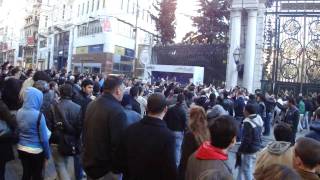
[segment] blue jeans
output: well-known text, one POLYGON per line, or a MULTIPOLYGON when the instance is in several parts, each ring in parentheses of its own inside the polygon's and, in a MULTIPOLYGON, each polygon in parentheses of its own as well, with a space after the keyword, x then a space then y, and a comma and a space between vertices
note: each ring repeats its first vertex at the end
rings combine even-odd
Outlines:
POLYGON ((77 180, 82 180, 83 178, 83 169, 81 163, 81 159, 80 155, 75 155, 74 158, 74 171, 76 179, 77 180))
POLYGON ((177 151, 175 151, 176 163, 177 167, 179 166, 181 157, 181 146, 183 141, 184 133, 179 131, 174 131, 175 137, 176 146, 175 150, 177 151))
POLYGON ((253 169, 256 158, 256 155, 254 154, 242 154, 241 157, 241 165, 238 169, 238 173, 237 180, 253 180, 253 169))
POLYGON ((267 136, 270 135, 270 127, 271 129, 270 125, 270 121, 272 114, 271 113, 267 113, 265 118, 263 118, 264 124, 264 131, 263 135, 267 136))

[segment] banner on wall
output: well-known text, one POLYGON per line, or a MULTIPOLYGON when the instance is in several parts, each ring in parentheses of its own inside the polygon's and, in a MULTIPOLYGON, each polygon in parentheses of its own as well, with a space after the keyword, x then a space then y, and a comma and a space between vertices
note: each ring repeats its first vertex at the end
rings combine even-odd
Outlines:
POLYGON ((99 44, 97 45, 93 45, 89 46, 88 51, 89 54, 94 53, 102 53, 103 51, 104 44, 103 46, 103 44, 99 44))
POLYGON ((112 32, 111 23, 110 18, 108 17, 105 18, 101 20, 101 25, 103 32, 112 32))

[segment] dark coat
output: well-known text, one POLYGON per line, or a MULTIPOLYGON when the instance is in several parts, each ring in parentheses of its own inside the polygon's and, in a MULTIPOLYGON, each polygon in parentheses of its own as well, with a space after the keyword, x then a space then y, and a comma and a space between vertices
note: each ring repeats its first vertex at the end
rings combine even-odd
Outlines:
POLYGON ((177 176, 177 169, 175 161, 175 137, 173 133, 166 127, 166 123, 159 119, 146 116, 139 122, 134 124, 128 128, 123 139, 121 147, 117 156, 119 158, 120 166, 119 164, 120 170, 124 175, 124 179, 135 180, 175 180, 177 176))
POLYGON ((297 129, 300 117, 299 109, 298 108, 294 106, 294 107, 287 109, 287 111, 285 115, 284 122, 291 126, 291 127, 293 131, 293 133, 296 133, 297 131, 297 129))
POLYGON ((88 105, 84 122, 83 136, 84 140, 84 148, 82 157, 83 161, 83 166, 88 176, 92 178, 99 178, 109 173, 113 169, 115 161, 115 154, 119 146, 121 137, 126 127, 126 115, 123 108, 118 100, 115 99, 112 94, 106 93, 99 97, 88 105))
POLYGON ((8 107, 11 110, 17 110, 21 108, 22 106, 22 102, 19 97, 19 95, 22 85, 22 81, 11 77, 4 81, 4 88, 2 93, 2 97, 3 101, 8 107))
POLYGON ((184 132, 186 128, 187 116, 187 114, 184 104, 178 104, 170 108, 169 109, 166 114, 164 118, 164 120, 166 123, 168 128, 173 131, 177 131, 184 132))
POLYGON ((195 137, 192 132, 189 131, 185 133, 181 149, 181 158, 179 168, 179 180, 184 180, 186 170, 189 157, 199 148, 200 145, 201 144, 196 141, 195 137))
POLYGON ((262 145, 262 140, 261 136, 263 124, 263 122, 260 116, 255 114, 254 114, 244 119, 242 134, 241 144, 238 150, 238 152, 245 154, 250 154, 258 152, 261 149, 262 145))
POLYGON ((132 110, 133 110, 139 114, 141 114, 141 112, 140 103, 135 99, 131 97, 131 102, 132 110))
POLYGON ((235 117, 243 117, 244 115, 243 116, 243 111, 245 106, 245 102, 244 97, 240 96, 242 97, 238 97, 234 102, 234 105, 235 117))
POLYGON ((81 106, 82 112, 82 117, 85 118, 85 114, 88 104, 93 100, 91 99, 90 99, 86 93, 82 91, 80 91, 78 95, 73 99, 73 103, 74 102, 79 105, 81 106))
POLYGON ((306 133, 306 137, 308 137, 316 140, 320 142, 320 121, 317 120, 313 122, 310 126, 310 131, 307 135, 306 133))

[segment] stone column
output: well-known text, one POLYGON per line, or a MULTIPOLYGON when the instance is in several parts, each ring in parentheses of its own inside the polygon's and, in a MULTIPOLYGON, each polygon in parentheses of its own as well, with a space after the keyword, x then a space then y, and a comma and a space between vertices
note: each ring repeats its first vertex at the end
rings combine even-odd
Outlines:
POLYGON ((231 30, 230 35, 230 46, 228 56, 227 70, 226 79, 226 87, 229 89, 233 88, 237 85, 238 75, 236 64, 233 55, 234 51, 236 48, 240 48, 240 44, 241 26, 241 9, 234 9, 232 10, 231 11, 231 27, 230 25, 231 30))
POLYGON ((255 9, 251 9, 247 10, 248 14, 248 18, 247 35, 246 41, 245 56, 244 72, 243 81, 243 86, 248 89, 249 93, 252 93, 253 91, 254 68, 255 63, 256 45, 256 36, 257 10, 255 9))

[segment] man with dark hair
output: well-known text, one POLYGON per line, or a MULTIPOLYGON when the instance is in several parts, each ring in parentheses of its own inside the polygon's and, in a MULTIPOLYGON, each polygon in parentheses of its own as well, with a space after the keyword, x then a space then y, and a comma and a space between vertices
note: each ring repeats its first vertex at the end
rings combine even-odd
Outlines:
POLYGON ((275 141, 268 144, 266 148, 265 148, 260 152, 259 152, 257 156, 257 160, 254 174, 258 174, 264 171, 264 169, 273 164, 279 164, 284 165, 289 167, 293 167, 292 166, 293 148, 291 148, 291 142, 293 134, 292 131, 291 127, 283 123, 277 125, 274 129, 274 133, 275 141))
MULTIPOLYGON (((81 118, 82 117, 81 121, 83 122, 83 120, 85 117, 86 110, 88 105, 92 100, 90 97, 92 96, 93 88, 93 82, 89 79, 84 79, 81 84, 81 91, 78 92, 76 96, 73 97, 73 102, 81 106, 82 114, 81 118)), ((83 172, 80 161, 80 157, 79 156, 75 156, 74 161, 75 171, 76 175, 76 179, 81 179, 83 176, 83 172)), ((72 88, 72 92, 74 92, 75 86, 75 84, 71 83, 72 88)))
POLYGON ((317 141, 313 139, 304 137, 300 137, 297 141, 294 147, 293 164, 293 166, 297 171, 303 180, 318 180, 320 179, 318 175, 316 174, 316 170, 319 166, 320 162, 320 142, 317 141))
POLYGON ((243 122, 243 133, 240 146, 237 153, 237 160, 241 158, 241 162, 239 164, 238 177, 236 179, 241 180, 243 175, 245 180, 252 180, 253 178, 253 167, 254 161, 256 154, 260 149, 262 146, 262 140, 261 138, 263 126, 263 121, 261 117, 257 114, 255 106, 251 104, 247 104, 244 109, 244 114, 245 118, 243 122))
POLYGON ((210 142, 208 141, 203 143, 196 152, 191 155, 188 161, 187 169, 186 174, 186 180, 194 180, 198 179, 201 174, 208 170, 216 170, 228 175, 228 176, 232 177, 232 169, 228 161, 228 151, 236 142, 237 126, 232 117, 230 116, 220 116, 214 120, 212 124, 209 128, 211 138, 210 142))
POLYGON ((296 103, 294 98, 290 97, 289 99, 288 97, 288 103, 287 101, 288 108, 285 115, 284 122, 285 123, 289 125, 292 129, 293 134, 292 141, 291 140, 292 146, 295 143, 296 135, 299 121, 300 117, 299 109, 296 107, 296 103))
POLYGON ((181 150, 182 140, 183 142, 184 131, 186 130, 187 116, 187 111, 185 103, 185 98, 183 94, 178 94, 177 99, 176 105, 168 109, 168 111, 165 116, 164 120, 167 124, 168 128, 174 132, 176 139, 176 160, 177 166, 178 166, 180 162, 181 150))
POLYGON ((310 132, 305 136, 313 139, 314 139, 320 142, 320 108, 318 108, 314 113, 315 118, 313 122, 311 123, 310 128, 310 132))
POLYGON ((256 96, 254 94, 250 94, 249 96, 249 100, 248 100, 247 104, 252 104, 255 108, 257 113, 259 110, 259 105, 256 99, 256 96))
POLYGON ((92 100, 90 97, 92 96, 93 89, 93 85, 94 85, 92 81, 88 79, 86 79, 82 81, 81 86, 81 90, 78 95, 77 95, 73 101, 79 105, 81 106, 83 112, 83 118, 85 117, 85 113, 88 105, 92 100))
POLYGON ((82 160, 83 160, 83 166, 89 178, 111 178, 115 176, 112 172, 115 167, 115 153, 117 152, 121 137, 126 127, 126 115, 123 108, 120 103, 123 97, 124 86, 121 78, 116 76, 108 76, 104 83, 104 93, 94 101, 93 101, 88 105, 85 117, 83 134, 84 144, 84 148, 82 160))
POLYGON ((19 93, 21 88, 22 88, 22 81, 20 80, 21 74, 21 69, 18 67, 16 67, 11 70, 11 75, 13 76, 7 76, 5 79, 4 83, 4 87, 1 95, 2 95, 3 102, 7 105, 11 112, 14 113, 22 106, 22 102, 19 97, 19 93))
POLYGON ((134 86, 130 88, 131 103, 132 109, 133 110, 140 114, 141 114, 141 111, 139 102, 137 100, 139 93, 139 88, 138 86, 134 86))
POLYGON ((124 175, 124 179, 135 179, 140 180, 144 179, 161 180, 175 180, 177 177, 177 169, 175 159, 175 138, 173 133, 167 128, 166 123, 162 120, 167 110, 167 104, 164 94, 156 93, 148 97, 147 114, 140 122, 134 124, 127 129, 118 155, 121 173, 122 171, 124 175))

